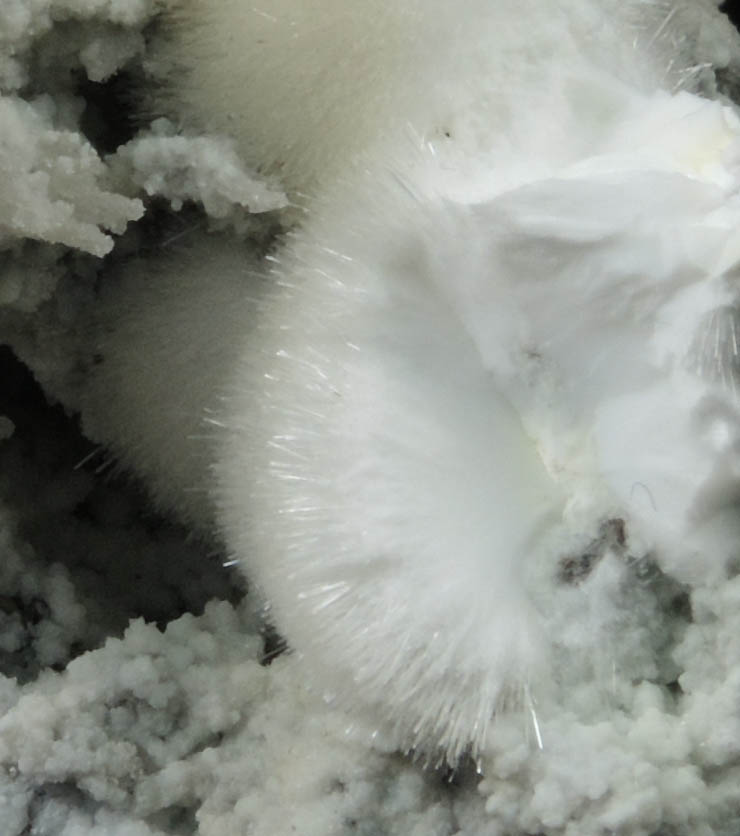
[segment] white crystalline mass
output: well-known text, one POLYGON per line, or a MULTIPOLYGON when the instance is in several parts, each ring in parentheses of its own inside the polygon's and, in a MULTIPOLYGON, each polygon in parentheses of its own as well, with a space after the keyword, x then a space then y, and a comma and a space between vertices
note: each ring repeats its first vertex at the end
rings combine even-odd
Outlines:
MULTIPOLYGON (((453 761, 466 745, 484 748, 491 711, 528 686, 544 701, 548 678, 562 676, 550 662, 560 631, 544 628, 564 599, 556 581, 559 562, 596 539, 605 520, 619 517, 626 524, 628 554, 651 554, 676 582, 713 578, 736 553, 737 526, 725 507, 738 488, 739 471, 733 457, 738 413, 734 390, 691 369, 686 360, 708 313, 735 300, 732 278, 736 263, 738 121, 732 110, 687 94, 633 96, 606 85, 597 89, 611 125, 589 157, 566 165, 540 157, 544 171, 502 185, 494 162, 473 172, 476 200, 467 199, 468 182, 456 178, 443 144, 407 175, 408 188, 374 170, 355 179, 351 207, 342 196, 345 183, 323 200, 278 262, 275 286, 254 290, 263 301, 226 390, 230 395, 218 418, 226 426, 218 468, 218 499, 230 545, 269 596, 276 624, 347 704, 367 704, 394 727, 403 743, 425 750, 439 745, 453 761), (648 113, 658 126, 637 139, 648 113), (681 131, 673 157, 663 149, 681 131), (639 485, 652 497, 646 507, 639 485)), ((598 642, 582 652, 598 656, 598 642)))
MULTIPOLYGON (((489 358, 499 389, 478 399, 507 421, 503 400, 510 400, 547 456, 545 480, 584 490, 568 508, 573 525, 601 509, 626 513, 628 540, 617 522, 567 538, 557 584, 544 560, 523 581, 546 638, 548 672, 533 684, 522 710, 496 714, 481 752, 482 777, 464 773, 453 782, 393 753, 393 741, 358 709, 378 693, 357 688, 344 711, 321 700, 320 678, 294 653, 264 668, 254 603, 211 602, 202 616, 179 615, 211 595, 230 596, 208 573, 216 560, 139 516, 133 495, 56 459, 64 444, 28 410, 0 424, 0 818, 7 836, 208 836, 381 833, 389 836, 736 835, 740 827, 740 664, 737 565, 723 566, 727 519, 714 531, 700 529, 736 482, 735 302, 722 272, 734 264, 734 204, 736 121, 731 111, 687 95, 642 100, 639 121, 615 106, 624 134, 573 167, 568 132, 527 137, 560 156, 551 170, 500 168, 502 182, 476 181, 477 209, 464 206, 480 157, 464 162, 444 135, 452 113, 442 112, 433 141, 437 162, 417 152, 413 135, 401 156, 365 175, 355 171, 337 186, 337 202, 317 211, 277 266, 280 293, 255 276, 240 244, 196 235, 175 259, 201 314, 197 330, 183 310, 176 335, 207 380, 194 394, 214 392, 221 358, 203 319, 209 299, 190 254, 197 249, 234 289, 249 281, 253 295, 232 306, 231 315, 302 324, 330 340, 341 334, 359 294, 376 290, 375 305, 407 320, 385 319, 388 335, 419 342, 411 357, 422 363, 442 334, 454 357, 434 356, 453 396, 403 386, 405 425, 391 409, 379 425, 427 447, 435 428, 411 421, 425 396, 470 429, 458 483, 474 497, 465 541, 434 505, 422 508, 438 546, 448 545, 467 568, 455 608, 469 603, 473 534, 485 536, 485 492, 468 474, 500 465, 499 451, 486 451, 466 387, 476 374, 453 362, 477 352, 489 358), (486 342, 475 285, 443 300, 422 283, 396 309, 372 278, 351 271, 328 289, 318 270, 300 290, 284 287, 291 259, 341 275, 348 254, 370 265, 381 251, 390 271, 437 276, 439 288, 463 257, 473 277, 489 255, 506 267, 497 299, 509 302, 506 339, 486 342), (549 253, 560 308, 539 305, 538 282, 513 279, 549 253), (485 253, 455 246, 455 230, 489 231, 495 220, 507 229, 485 253), (602 258, 617 266, 613 284, 572 286, 567 279, 602 258), (534 342, 527 386, 505 367, 534 342), (408 213, 422 241, 393 237, 398 214, 408 213), (471 340, 463 346, 445 314, 456 304, 471 340), (167 629, 137 621, 123 634, 129 614, 143 611, 167 629), (630 265, 652 276, 641 293, 629 274, 630 265), (411 301, 421 303, 418 327, 410 328, 411 301), (715 278, 690 292, 709 263, 715 278), (639 316, 646 309, 661 322, 654 331, 639 316), (620 363, 592 348, 615 345, 620 363), (645 458, 644 449, 670 455, 656 463, 645 458), (607 497, 584 488, 594 476, 607 497), (612 175, 620 185, 619 199, 609 199, 612 175), (679 469, 701 467, 700 483, 679 469), (590 317, 568 314, 583 302, 590 317)), ((82 135, 65 66, 102 80, 123 63, 144 61, 142 29, 155 10, 151 2, 8 2, 0 3, 0 81, 14 141, 8 182, 18 195, 0 269, 0 336, 31 361, 49 393, 68 392, 67 376, 89 363, 81 308, 88 308, 100 266, 67 250, 108 246, 100 229, 119 230, 140 199, 193 200, 238 225, 246 209, 275 208, 282 198, 238 163, 224 138, 163 136, 145 128, 111 160, 96 153, 82 135), (20 101, 29 80, 49 97, 20 101)), ((722 68, 736 61, 737 43, 707 2, 631 4, 655 21, 642 34, 680 67, 669 83, 713 91, 712 61, 722 68)), ((148 475, 164 506, 171 445, 183 449, 163 420, 152 434, 137 424, 150 391, 143 387, 125 417, 129 460, 148 475), (136 462, 132 437, 151 445, 136 462)), ((259 332, 255 369, 268 372, 295 362, 316 396, 362 425, 378 419, 356 388, 321 390, 325 361, 303 354, 268 359, 269 337, 259 332)), ((113 269, 102 306, 122 305, 139 280, 148 286, 125 310, 152 313, 169 280, 158 258, 154 268, 113 269)), ((342 162, 343 152, 317 147, 307 124, 283 169, 291 189, 342 162)), ((409 597, 426 596, 431 619, 451 597, 453 574, 419 566, 409 597)), ((601 107, 619 100, 616 90, 576 75, 575 101, 601 107)), ((454 448, 440 443, 432 474, 416 461, 413 486, 439 485, 454 448)), ((188 364, 168 381, 172 414, 193 403, 188 364)), ((468 606, 464 650, 486 651, 480 606, 468 606)), ((399 623, 387 600, 369 598, 368 631, 399 623)), ((343 509, 377 527, 401 522, 348 497, 343 509)), ((384 362, 395 353, 373 343, 377 319, 349 342, 384 362)), ((156 344, 150 333, 133 360, 141 380, 151 372, 156 344)), ((174 481, 191 486, 209 466, 195 455, 174 481)), ((335 593, 318 579, 303 614, 335 593)), ((337 647, 339 660, 363 645, 354 629, 337 647)), ((369 361, 363 373, 391 389, 395 381, 369 361)), ((503 503, 498 514, 525 530, 530 521, 503 503)), ((188 434, 206 450, 218 428, 197 429, 188 434)), ((190 517, 197 526, 206 503, 190 490, 190 517)), ((367 126, 361 119, 342 134, 361 144, 367 126)), ((513 419, 506 425, 511 443, 521 443, 521 429, 513 419)), ((344 341, 333 363, 345 363, 355 350, 344 341)), ((273 49, 260 73, 269 78, 280 51, 273 49)), ((351 448, 350 434, 324 458, 351 448)), ((398 369, 400 381, 418 380, 412 369, 398 369)), ((303 106, 303 87, 285 94, 303 106)), ((134 316, 121 333, 136 336, 134 316)), ((284 446, 266 466, 280 466, 284 446)))
POLYGON ((217 497, 218 522, 242 569, 270 601, 272 616, 320 686, 391 726, 399 745, 456 762, 467 749, 484 751, 491 717, 511 700, 549 689, 552 634, 545 629, 561 561, 598 538, 610 519, 624 522, 628 554, 651 557, 678 582, 721 573, 734 552, 737 529, 727 498, 737 493, 740 470, 732 457, 738 417, 733 388, 705 372, 707 321, 734 305, 740 125, 732 107, 699 97, 706 35, 698 5, 626 3, 611 16, 599 1, 552 6, 535 0, 518 7, 467 0, 461 5, 377 2, 348 7, 329 2, 276 2, 243 14, 232 4, 185 3, 174 52, 187 64, 174 94, 192 117, 236 130, 247 158, 282 175, 307 208, 306 219, 271 257, 272 275, 264 280, 240 259, 193 252, 163 265, 156 285, 130 269, 109 310, 126 316, 101 315, 101 356, 82 409, 85 428, 148 479, 156 499, 192 520, 217 497), (210 305, 197 284, 198 263, 209 277, 210 305), (352 61, 342 61, 342 35, 353 43, 352 61))

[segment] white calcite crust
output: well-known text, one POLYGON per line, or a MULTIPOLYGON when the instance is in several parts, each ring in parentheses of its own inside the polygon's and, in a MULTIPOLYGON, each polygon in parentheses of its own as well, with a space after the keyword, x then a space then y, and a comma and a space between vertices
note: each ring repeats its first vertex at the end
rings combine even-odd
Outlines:
POLYGON ((0 203, 0 246, 7 247, 12 240, 24 237, 67 245, 102 257, 113 248, 113 241, 99 227, 121 233, 129 221, 140 218, 144 208, 139 201, 109 192, 102 181, 106 169, 91 146, 73 131, 58 128, 54 125, 55 105, 48 99, 29 103, 14 97, 0 97, 0 119, 3 125, 3 143, 0 149, 0 168, 4 183, 0 203))

